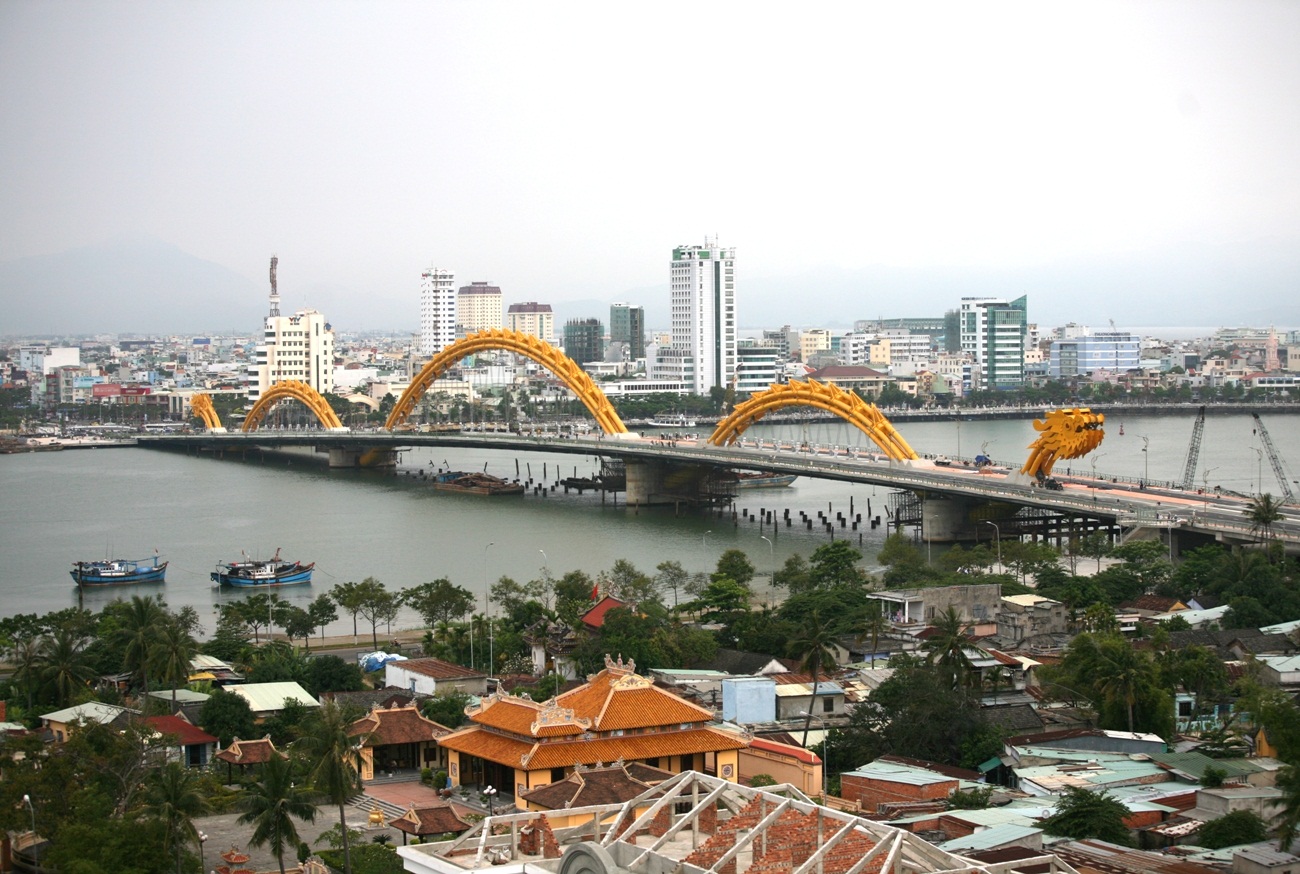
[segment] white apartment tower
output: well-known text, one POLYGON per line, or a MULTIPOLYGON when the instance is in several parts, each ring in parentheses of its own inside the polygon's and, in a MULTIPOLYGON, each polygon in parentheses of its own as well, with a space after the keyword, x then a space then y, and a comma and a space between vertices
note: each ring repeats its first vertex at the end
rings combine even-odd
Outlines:
POLYGON ((703 246, 684 245, 674 248, 670 269, 671 301, 671 346, 660 351, 661 363, 678 372, 693 393, 707 395, 713 387, 728 388, 736 377, 737 359, 734 266, 735 248, 720 248, 706 240, 703 246))
POLYGON ((457 293, 454 287, 454 271, 431 267, 422 273, 420 291, 420 352, 424 355, 433 355, 456 341, 457 293))
POLYGON ((306 383, 320 394, 333 392, 334 340, 332 329, 322 313, 311 309, 299 311, 289 317, 280 315, 276 276, 277 259, 272 258, 270 278, 271 284, 270 312, 264 323, 263 343, 257 346, 255 357, 246 370, 244 382, 249 403, 256 403, 265 391, 279 382, 292 380, 306 383))

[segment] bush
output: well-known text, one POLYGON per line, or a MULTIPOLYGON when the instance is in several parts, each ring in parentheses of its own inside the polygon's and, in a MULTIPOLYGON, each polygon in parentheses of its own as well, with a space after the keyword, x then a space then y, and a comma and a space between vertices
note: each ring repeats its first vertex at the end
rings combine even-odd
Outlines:
POLYGON ((756 788, 776 785, 776 779, 769 774, 761 773, 753 776, 749 782, 750 786, 756 788))
POLYGON ((1266 839, 1267 829, 1265 824, 1258 814, 1248 810, 1238 810, 1204 824, 1197 833, 1195 840, 1196 845, 1212 849, 1220 849, 1224 847, 1260 842, 1266 839))
MULTIPOLYGON (((351 847, 352 874, 406 874, 401 859, 394 850, 384 845, 372 843, 357 844, 351 847)), ((344 870, 343 850, 327 850, 319 853, 322 860, 334 870, 344 870)))

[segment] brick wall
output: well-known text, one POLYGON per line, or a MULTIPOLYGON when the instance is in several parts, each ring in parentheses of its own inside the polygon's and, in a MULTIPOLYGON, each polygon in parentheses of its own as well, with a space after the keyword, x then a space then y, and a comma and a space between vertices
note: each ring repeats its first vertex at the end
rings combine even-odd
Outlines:
POLYGON ((841 797, 858 801, 866 813, 878 812, 880 805, 940 800, 945 799, 958 788, 958 780, 947 780, 925 785, 917 785, 888 781, 875 778, 843 774, 841 778, 841 797))

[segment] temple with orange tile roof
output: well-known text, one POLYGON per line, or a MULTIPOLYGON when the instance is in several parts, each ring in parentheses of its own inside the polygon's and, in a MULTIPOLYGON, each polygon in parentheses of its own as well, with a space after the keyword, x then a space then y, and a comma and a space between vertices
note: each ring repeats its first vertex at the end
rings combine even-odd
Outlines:
POLYGON ((519 794, 566 778, 579 765, 590 767, 615 762, 642 763, 676 774, 688 770, 712 773, 728 781, 738 780, 738 752, 748 746, 748 738, 711 725, 713 713, 654 685, 651 680, 635 673, 635 662, 606 658, 606 667, 581 686, 542 703, 501 694, 491 695, 466 711, 471 724, 439 739, 439 746, 447 752, 449 777, 454 785, 491 785, 503 793, 519 794))

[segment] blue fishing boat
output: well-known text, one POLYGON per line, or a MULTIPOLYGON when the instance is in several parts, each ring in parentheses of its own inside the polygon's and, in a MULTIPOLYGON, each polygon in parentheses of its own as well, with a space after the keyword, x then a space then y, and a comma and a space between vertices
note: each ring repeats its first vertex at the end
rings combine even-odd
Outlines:
POLYGON ((160 561, 156 553, 151 559, 135 560, 116 559, 99 561, 76 561, 70 573, 75 582, 80 586, 108 586, 163 582, 168 563, 160 561))
POLYGON ((238 587, 275 587, 310 583, 315 563, 302 564, 296 561, 285 561, 280 559, 280 549, 270 560, 253 560, 246 557, 241 561, 219 564, 216 571, 211 573, 211 579, 220 585, 238 587))

